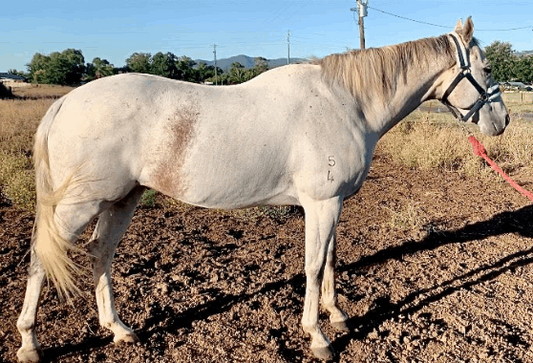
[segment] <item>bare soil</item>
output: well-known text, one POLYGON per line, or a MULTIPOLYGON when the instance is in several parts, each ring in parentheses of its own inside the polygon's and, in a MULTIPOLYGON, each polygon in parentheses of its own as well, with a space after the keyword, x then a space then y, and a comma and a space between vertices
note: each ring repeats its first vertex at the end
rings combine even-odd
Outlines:
MULTIPOLYGON (((337 284, 340 304, 351 317, 352 332, 338 334, 329 327, 326 313, 321 314, 324 330, 338 353, 338 362, 533 362, 532 318, 533 314, 533 231, 531 225, 533 210, 527 199, 498 179, 471 179, 450 172, 413 170, 393 164, 386 157, 378 155, 366 183, 358 194, 346 202, 338 231, 337 284)), ((80 278, 80 286, 87 292, 86 296, 75 299, 72 305, 61 303, 52 289, 45 286, 38 316, 38 334, 48 362, 316 362, 308 349, 309 340, 300 327, 305 287, 304 266, 304 218, 298 208, 288 214, 260 214, 219 212, 196 208, 171 208, 163 202, 153 207, 140 207, 116 255, 113 272, 116 301, 120 317, 138 333, 141 342, 134 345, 114 345, 110 333, 99 326, 90 277, 80 278)), ((0 200, 0 362, 14 362, 19 344, 16 322, 23 300, 33 215, 18 211, 0 200)), ((519 174, 514 177, 527 189, 533 189, 533 177, 519 174)))

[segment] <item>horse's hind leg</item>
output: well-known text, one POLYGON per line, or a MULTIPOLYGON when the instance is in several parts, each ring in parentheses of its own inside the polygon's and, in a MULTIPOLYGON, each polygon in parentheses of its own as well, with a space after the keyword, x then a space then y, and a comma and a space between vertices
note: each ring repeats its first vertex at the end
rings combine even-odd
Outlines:
POLYGON ((116 312, 112 288, 111 273, 111 264, 115 251, 117 245, 127 228, 132 218, 136 206, 144 190, 142 187, 136 187, 130 194, 120 201, 115 203, 107 210, 102 212, 98 220, 97 225, 91 239, 91 251, 94 257, 93 271, 93 275, 96 287, 95 292, 98 308, 100 325, 110 330, 114 333, 114 342, 135 342, 139 340, 132 330, 122 323, 116 312))
POLYGON ((45 272, 41 263, 32 247, 31 252, 31 259, 28 279, 25 297, 21 314, 17 322, 17 326, 22 338, 22 345, 17 354, 18 360, 22 362, 39 362, 41 358, 42 354, 41 348, 36 336, 35 328, 37 309, 45 275, 45 272))
MULTIPOLYGON (((39 362, 42 354, 40 346, 35 333, 36 318, 39 301, 45 275, 45 271, 41 262, 33 247, 31 248, 31 259, 26 293, 21 314, 17 322, 17 326, 22 339, 22 344, 17 353, 17 357, 20 362, 39 362)), ((100 201, 91 201, 89 202, 76 204, 68 203, 61 203, 56 206, 55 211, 52 217, 58 226, 58 231, 65 240, 74 243, 79 235, 85 228, 94 216, 98 214, 100 210, 100 201)), ((34 223, 38 224, 37 219, 34 223)))

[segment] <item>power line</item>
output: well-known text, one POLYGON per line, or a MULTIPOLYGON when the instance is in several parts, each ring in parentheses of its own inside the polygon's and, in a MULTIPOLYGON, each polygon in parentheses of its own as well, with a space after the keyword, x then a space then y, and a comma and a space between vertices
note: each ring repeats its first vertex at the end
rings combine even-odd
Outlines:
POLYGON ((523 27, 512 28, 504 29, 476 29, 476 31, 514 31, 518 30, 531 29, 533 30, 533 26, 527 26, 523 27))
MULTIPOLYGON (((388 15, 402 19, 431 26, 443 28, 452 29, 453 27, 437 24, 422 21, 402 16, 392 13, 379 9, 369 6, 367 6, 368 8, 382 13, 388 15)), ((476 29, 476 31, 512 31, 528 29, 533 29, 533 26, 524 26, 522 27, 511 28, 503 29, 476 29)))
POLYGON ((382 13, 388 15, 396 17, 401 19, 408 20, 414 22, 437 27, 446 28, 451 28, 450 26, 446 26, 430 23, 409 18, 395 14, 388 12, 369 6, 367 6, 368 8, 382 13))

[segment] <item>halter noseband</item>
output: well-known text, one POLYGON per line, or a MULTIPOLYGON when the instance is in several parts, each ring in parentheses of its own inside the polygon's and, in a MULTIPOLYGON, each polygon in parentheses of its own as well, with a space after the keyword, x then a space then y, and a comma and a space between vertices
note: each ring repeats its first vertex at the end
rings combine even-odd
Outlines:
POLYGON ((472 116, 486 104, 494 101, 500 94, 499 86, 497 83, 486 90, 475 80, 471 73, 471 69, 469 53, 467 48, 465 48, 455 32, 447 34, 453 39, 457 49, 457 57, 461 70, 449 86, 442 97, 441 102, 448 107, 453 115, 459 120, 465 122, 469 120, 472 116), (454 106, 448 101, 448 97, 463 78, 466 78, 474 87, 480 95, 480 97, 466 115, 462 115, 458 108, 454 106))

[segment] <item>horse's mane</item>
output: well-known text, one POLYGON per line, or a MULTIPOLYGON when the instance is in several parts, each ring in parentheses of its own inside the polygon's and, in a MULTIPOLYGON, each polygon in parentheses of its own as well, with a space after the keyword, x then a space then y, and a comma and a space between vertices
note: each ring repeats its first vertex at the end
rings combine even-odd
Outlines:
POLYGON ((337 82, 349 90, 353 96, 365 97, 364 95, 375 97, 376 96, 385 98, 396 90, 398 82, 407 82, 408 72, 412 72, 414 66, 423 71, 436 64, 437 59, 444 59, 451 66, 455 60, 455 49, 448 36, 444 35, 439 37, 422 39, 380 48, 372 48, 364 50, 353 50, 340 54, 333 54, 313 62, 322 67, 323 77, 328 80, 337 82))

